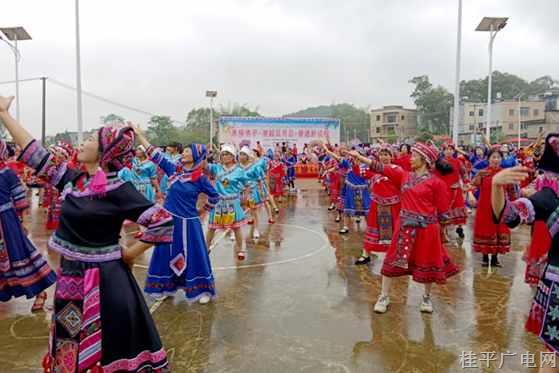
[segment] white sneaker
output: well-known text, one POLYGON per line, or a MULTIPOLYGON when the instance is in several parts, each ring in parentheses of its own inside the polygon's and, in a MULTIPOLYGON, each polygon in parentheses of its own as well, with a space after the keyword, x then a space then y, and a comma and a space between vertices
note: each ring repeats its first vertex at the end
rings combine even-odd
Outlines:
POLYGON ((235 241, 235 236, 234 232, 232 232, 229 234, 229 238, 231 241, 235 241))
POLYGON ((253 238, 256 239, 260 238, 260 234, 258 230, 256 228, 253 233, 253 238))
POLYGON ((199 303, 202 304, 206 304, 210 302, 211 300, 210 296, 206 295, 204 295, 199 299, 199 303))
POLYGON ((432 302, 430 296, 424 295, 422 301, 420 305, 420 311, 424 313, 433 313, 433 307, 432 302))
POLYGON ((390 304, 390 300, 389 296, 386 296, 381 294, 378 299, 374 307, 374 311, 377 313, 385 313, 387 310, 388 305, 390 304))

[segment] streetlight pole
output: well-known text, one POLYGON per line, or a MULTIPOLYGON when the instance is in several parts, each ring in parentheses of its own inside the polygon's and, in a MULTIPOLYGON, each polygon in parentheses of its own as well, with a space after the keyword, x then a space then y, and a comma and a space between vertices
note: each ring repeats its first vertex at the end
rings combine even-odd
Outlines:
POLYGON ((520 102, 522 95, 520 92, 517 97, 517 104, 518 116, 517 114, 518 120, 517 140, 517 149, 520 149, 521 128, 521 100, 520 102))
POLYGON ((491 113, 492 97, 492 80, 493 50, 493 46, 494 40, 498 32, 506 26, 508 18, 504 17, 484 17, 476 29, 476 31, 488 31, 490 36, 489 45, 489 62, 488 85, 487 109, 486 117, 487 121, 486 126, 486 135, 489 140, 490 138, 490 133, 491 119, 492 111, 491 113))
POLYGON ((45 148, 46 144, 46 81, 47 77, 41 77, 42 83, 42 114, 41 139, 41 143, 45 148))
POLYGON ((26 40, 30 40, 32 38, 23 27, 19 26, 15 27, 0 28, 0 31, 6 36, 8 40, 13 41, 13 45, 6 41, 6 43, 10 46, 14 53, 15 61, 15 76, 16 114, 16 120, 20 123, 20 114, 19 75, 19 69, 20 55, 18 47, 18 41, 26 40))
POLYGON ((490 139, 491 113, 492 99, 492 74, 493 52, 493 46, 496 33, 494 30, 494 26, 495 25, 491 24, 490 29, 489 53, 489 61, 488 84, 487 110, 486 119, 487 117, 486 132, 486 138, 490 139))
POLYGON ((461 55, 461 40, 462 18, 462 0, 458 0, 458 9, 457 32, 457 39, 456 62, 456 67, 455 88, 454 101, 453 124, 452 140, 454 144, 458 144, 459 120, 460 82, 461 55))
POLYGON ((210 143, 213 148, 213 121, 214 123, 213 116, 213 102, 214 98, 212 96, 210 99, 210 124, 209 122, 210 130, 210 143))
POLYGON ((19 103, 20 99, 19 92, 19 59, 17 55, 18 47, 18 37, 16 32, 14 39, 14 44, 16 56, 15 57, 15 77, 16 81, 15 85, 16 91, 15 89, 16 95, 16 119, 20 124, 20 107, 19 103))
POLYGON ((79 9, 79 0, 75 0, 75 11, 76 41, 76 77, 77 99, 77 110, 78 132, 78 143, 81 143, 83 140, 83 118, 82 95, 81 66, 80 36, 79 9))
POLYGON ((217 91, 213 90, 215 91, 208 90, 207 92, 206 90, 206 97, 210 98, 210 114, 209 133, 210 139, 209 143, 210 143, 211 150, 213 150, 213 136, 214 138, 213 129, 213 102, 215 98, 216 96, 217 98, 217 91))

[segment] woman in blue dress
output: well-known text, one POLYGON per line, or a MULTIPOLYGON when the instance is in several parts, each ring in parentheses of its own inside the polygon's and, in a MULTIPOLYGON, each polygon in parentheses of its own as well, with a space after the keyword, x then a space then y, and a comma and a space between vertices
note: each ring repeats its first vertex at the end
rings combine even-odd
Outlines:
POLYGON ((157 196, 159 193, 159 186, 157 180, 157 170, 155 164, 147 158, 146 150, 142 145, 136 149, 136 157, 132 159, 132 164, 131 168, 126 167, 119 171, 119 177, 124 181, 130 181, 138 191, 144 195, 149 202, 156 202, 157 196))
MULTIPOLYGON (((349 226, 352 217, 356 217, 356 221, 359 225, 361 216, 367 216, 371 201, 370 197, 368 180, 361 176, 362 172, 359 164, 346 158, 342 158, 337 155, 324 146, 325 151, 331 156, 339 161, 339 167, 344 170, 345 175, 341 188, 340 197, 343 204, 344 224, 338 233, 345 234, 349 233, 349 226)), ((348 153, 345 149, 340 154, 348 153)))
POLYGON ((286 182, 289 189, 289 193, 295 193, 296 191, 294 182, 296 177, 295 166, 297 163, 297 155, 292 153, 291 154, 287 154, 284 159, 284 163, 285 163, 287 169, 286 182))
MULTIPOLYGON (((254 153, 246 145, 239 151, 239 166, 246 172, 252 169, 257 173, 258 178, 252 179, 246 184, 241 196, 241 205, 243 211, 250 212, 251 219, 248 224, 254 224, 253 237, 254 239, 258 239, 260 235, 258 228, 259 223, 258 214, 258 209, 268 201, 264 197, 264 191, 262 187, 261 181, 265 174, 265 164, 261 162, 257 163, 253 161, 254 153)), ((271 214, 269 214, 269 218, 271 218, 271 214)))
POLYGON ((169 295, 174 296, 177 290, 182 289, 185 293, 186 300, 190 303, 198 301, 202 304, 206 304, 215 297, 215 287, 209 255, 205 241, 200 218, 218 202, 219 196, 206 175, 203 174, 203 162, 206 158, 206 146, 199 144, 193 144, 184 148, 181 161, 175 162, 164 156, 161 151, 151 146, 137 126, 135 130, 140 143, 147 148, 147 152, 151 159, 163 170, 169 179, 169 185, 164 207, 173 216, 174 224, 173 240, 172 244, 163 244, 155 247, 151 259, 144 289, 146 293, 158 297, 169 295), (197 210, 197 202, 200 194, 206 194, 208 199, 203 208, 197 210))
POLYGON ((246 253, 243 249, 243 240, 241 227, 247 223, 246 216, 241 206, 241 200, 240 196, 246 185, 252 180, 258 180, 259 176, 258 167, 263 167, 266 163, 266 156, 254 163, 257 167, 252 167, 247 170, 243 170, 236 162, 236 151, 234 145, 226 144, 222 146, 220 154, 221 164, 208 164, 207 168, 209 172, 216 180, 215 187, 221 198, 216 206, 211 210, 209 220, 209 228, 206 238, 207 246, 211 248, 211 243, 215 235, 216 230, 226 230, 230 229, 234 232, 235 238, 235 249, 238 260, 245 260, 246 253))
POLYGON ((34 245, 27 237, 21 223, 22 212, 29 207, 25 188, 15 173, 5 163, 11 154, 6 142, 0 139, 0 301, 7 301, 14 297, 25 296, 29 299, 37 296, 32 311, 42 310, 46 297, 44 290, 55 282, 56 277, 46 261, 34 245))
MULTIPOLYGON (((268 185, 267 181, 268 169, 269 163, 265 162, 262 167, 259 167, 259 172, 257 188, 253 189, 254 199, 262 201, 262 202, 267 212, 268 220, 268 224, 274 224, 275 220, 272 211, 272 204, 268 185)), ((253 149, 253 154, 255 157, 254 163, 255 162, 259 161, 262 157, 261 153, 257 149, 253 149)))
MULTIPOLYGON (((480 171, 488 168, 489 164, 487 155, 488 151, 486 147, 482 145, 479 145, 474 148, 474 153, 469 160, 472 166, 470 178, 471 177, 472 181, 480 171)), ((475 196, 475 201, 471 201, 468 199, 469 203, 473 202, 475 204, 479 197, 480 193, 479 188, 475 188, 473 192, 474 198, 475 196)), ((469 207, 475 207, 474 205, 469 207)))
POLYGON ((501 151, 503 155, 503 159, 501 163, 501 167, 504 168, 511 168, 516 166, 517 164, 517 160, 515 155, 510 152, 510 149, 508 144, 503 144, 501 147, 501 151))

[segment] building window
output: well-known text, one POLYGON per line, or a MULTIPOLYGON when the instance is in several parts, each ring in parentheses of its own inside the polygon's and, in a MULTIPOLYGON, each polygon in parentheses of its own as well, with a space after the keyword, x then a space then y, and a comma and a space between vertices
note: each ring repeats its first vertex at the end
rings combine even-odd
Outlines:
POLYGON ((381 129, 380 127, 376 127, 376 133, 379 134, 381 129))
POLYGON ((526 117, 529 116, 529 108, 527 107, 521 107, 520 110, 520 114, 522 117, 526 117))
POLYGON ((528 128, 528 124, 526 123, 521 123, 521 129, 523 130, 527 130, 528 128))
POLYGON ((473 125, 469 125, 469 130, 472 131, 473 131, 475 126, 473 125))
POLYGON ((478 128, 481 129, 483 128, 483 124, 485 123, 481 122, 479 123, 478 124, 478 128))
POLYGON ((474 111, 470 111, 469 114, 470 117, 472 117, 476 114, 475 113, 474 111))
POLYGON ((533 109, 533 116, 535 117, 539 116, 539 110, 537 109, 533 109))
POLYGON ((483 116, 484 112, 483 109, 479 109, 479 113, 478 111, 479 116, 483 116))
POLYGON ((403 114, 401 117, 401 120, 404 120, 405 118, 405 117, 403 114))
POLYGON ((514 123, 509 123, 509 130, 513 130, 514 128, 514 123))
POLYGON ((387 114, 386 118, 386 122, 389 123, 396 123, 397 121, 397 114, 393 114, 395 113, 391 114, 387 114))
POLYGON ((509 109, 509 116, 514 116, 515 109, 514 111, 514 109, 509 109))
POLYGON ((380 121, 381 120, 381 116, 379 115, 376 116, 376 121, 380 121))
POLYGON ((539 133, 543 133, 544 128, 541 126, 539 128, 539 133))

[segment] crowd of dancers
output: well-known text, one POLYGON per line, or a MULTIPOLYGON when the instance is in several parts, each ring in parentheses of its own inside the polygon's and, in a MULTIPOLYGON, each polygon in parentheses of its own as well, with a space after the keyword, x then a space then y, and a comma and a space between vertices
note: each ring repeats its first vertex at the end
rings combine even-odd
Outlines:
POLYGON ((553 316, 559 306, 559 178, 559 134, 551 134, 520 150, 486 143, 468 150, 446 142, 438 148, 431 143, 361 145, 352 147, 325 142, 309 144, 301 151, 282 143, 265 150, 258 142, 254 147, 225 144, 209 150, 204 144, 171 144, 164 149, 152 145, 138 126, 129 124, 105 125, 81 145, 59 144, 44 149, 8 112, 13 98, 0 97, 0 119, 11 136, 19 152, 0 140, 0 302, 19 297, 35 298, 33 311, 44 309, 47 288, 56 283, 48 352, 43 361, 44 372, 169 371, 167 357, 141 291, 130 270, 135 258, 154 246, 143 291, 154 297, 177 296, 180 289, 188 302, 210 303, 216 295, 210 255, 218 231, 229 231, 234 241, 234 255, 239 262, 247 258, 242 227, 251 223, 250 238, 259 238, 262 224, 273 224, 285 198, 295 191, 295 166, 302 161, 319 164, 318 180, 329 195, 326 207, 339 225, 339 235, 348 234, 364 220, 363 250, 355 265, 365 265, 382 257, 382 290, 373 309, 380 314, 389 310, 391 281, 394 277, 408 276, 425 287, 419 311, 432 314, 431 287, 460 272, 446 249, 448 245, 462 246, 467 215, 474 214, 472 249, 480 254, 481 266, 500 267, 499 255, 507 254, 511 246, 510 228, 522 224, 532 224, 532 240, 525 253, 527 283, 538 287, 526 327, 540 337, 551 351, 559 350, 559 318, 553 316), (53 231, 47 247, 61 256, 55 273, 30 239, 22 222, 31 198, 25 184, 42 188, 40 205, 47 210, 46 229, 53 231), (134 245, 121 245, 122 232, 134 232, 134 245))

